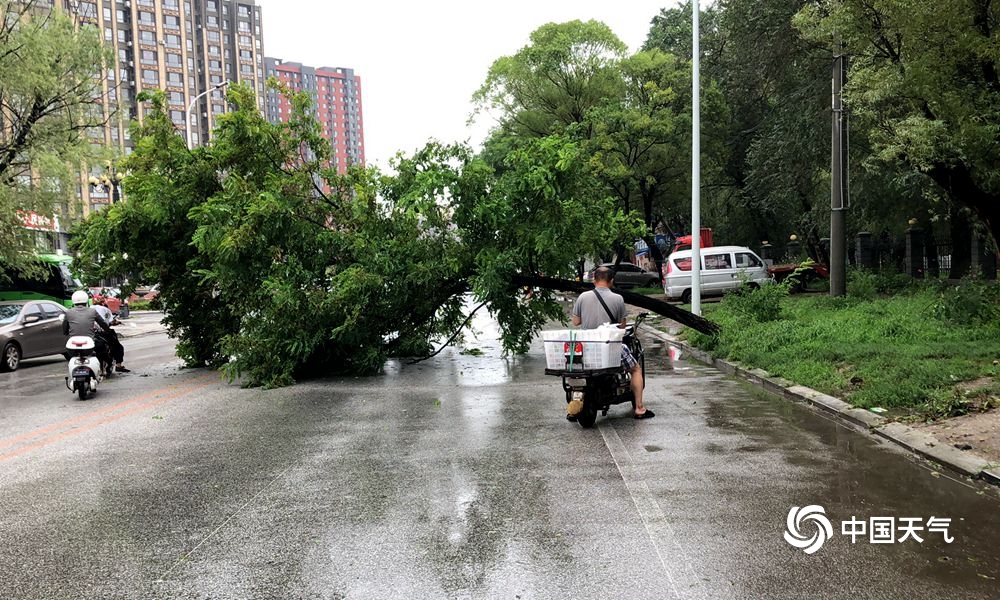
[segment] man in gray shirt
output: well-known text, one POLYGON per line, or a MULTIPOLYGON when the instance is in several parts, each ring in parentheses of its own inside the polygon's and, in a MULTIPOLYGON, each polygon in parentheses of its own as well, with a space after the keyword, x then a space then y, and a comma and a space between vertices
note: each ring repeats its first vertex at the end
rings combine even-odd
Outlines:
MULTIPOLYGON (((613 271, 606 267, 599 267, 594 274, 594 290, 581 293, 572 310, 572 325, 587 329, 593 329, 605 323, 617 323, 619 327, 625 328, 626 324, 627 312, 623 298, 610 289, 613 281, 613 271), (600 300, 603 300, 609 310, 605 310, 600 300), (600 293, 600 299, 596 295, 600 293)), ((655 416, 653 411, 645 408, 643 402, 643 389, 644 385, 642 369, 626 345, 622 343, 621 348, 622 365, 631 371, 631 387, 635 400, 634 419, 647 419, 655 416)))

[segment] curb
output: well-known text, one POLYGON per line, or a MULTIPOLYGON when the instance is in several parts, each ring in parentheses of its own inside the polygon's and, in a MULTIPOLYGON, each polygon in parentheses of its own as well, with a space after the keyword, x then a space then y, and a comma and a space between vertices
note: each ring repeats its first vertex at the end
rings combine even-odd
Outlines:
POLYGON ((698 361, 714 367, 725 374, 738 377, 777 396, 790 400, 805 403, 834 416, 854 428, 863 430, 894 443, 910 451, 963 475, 1000 486, 1000 468, 984 458, 941 442, 933 436, 898 422, 890 421, 867 410, 856 408, 839 399, 777 377, 773 377, 763 370, 746 368, 738 364, 713 357, 711 354, 680 341, 670 334, 646 325, 641 325, 645 332, 667 343, 683 350, 698 361))

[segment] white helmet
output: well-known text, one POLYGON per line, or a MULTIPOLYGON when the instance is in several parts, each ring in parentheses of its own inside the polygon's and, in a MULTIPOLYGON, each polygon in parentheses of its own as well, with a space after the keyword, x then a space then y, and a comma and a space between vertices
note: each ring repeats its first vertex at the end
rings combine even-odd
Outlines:
POLYGON ((82 290, 78 290, 72 294, 72 301, 73 305, 78 306, 86 306, 89 301, 89 297, 87 293, 82 290))

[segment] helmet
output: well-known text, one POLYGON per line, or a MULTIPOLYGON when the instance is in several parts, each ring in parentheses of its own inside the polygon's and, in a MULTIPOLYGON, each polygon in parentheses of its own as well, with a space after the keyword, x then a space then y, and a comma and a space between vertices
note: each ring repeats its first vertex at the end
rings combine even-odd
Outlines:
POLYGON ((78 306, 80 305, 85 306, 89 303, 89 296, 84 290, 80 290, 73 293, 71 298, 73 305, 78 306))

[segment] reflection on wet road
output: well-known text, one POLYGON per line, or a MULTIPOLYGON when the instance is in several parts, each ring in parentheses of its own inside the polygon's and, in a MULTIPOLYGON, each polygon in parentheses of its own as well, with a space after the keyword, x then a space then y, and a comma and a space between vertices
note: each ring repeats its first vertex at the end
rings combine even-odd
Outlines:
MULTIPOLYGON (((383 376, 316 381, 271 391, 237 389, 220 382, 34 452, 0 463, 1 597, 263 598, 996 598, 1000 531, 997 494, 920 463, 872 437, 854 432, 804 407, 768 396, 647 340, 648 402, 658 415, 648 422, 631 419, 627 405, 616 406, 589 431, 566 421, 559 379, 545 376, 540 342, 525 357, 502 359, 494 325, 480 319, 478 335, 426 362, 392 361, 383 376), (841 522, 856 518, 950 518, 951 545, 937 532, 921 531, 922 543, 874 544, 842 535, 841 522), (821 504, 834 534, 811 556, 789 545, 783 536, 790 508, 821 504)), ((20 418, 5 422, 4 439, 37 422, 20 418)), ((807 537, 817 530, 811 522, 802 526, 807 537)), ((185 383, 205 374, 180 374, 185 383)))

